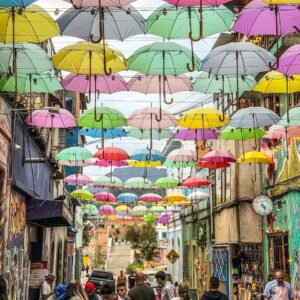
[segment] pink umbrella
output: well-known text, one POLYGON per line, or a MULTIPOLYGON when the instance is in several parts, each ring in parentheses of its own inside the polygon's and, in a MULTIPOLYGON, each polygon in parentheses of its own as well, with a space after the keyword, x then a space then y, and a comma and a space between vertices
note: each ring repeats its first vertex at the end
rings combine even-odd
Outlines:
POLYGON ((93 180, 88 176, 80 174, 72 174, 74 175, 70 175, 64 178, 64 182, 68 184, 69 185, 85 185, 92 184, 93 182, 93 180))
POLYGON ((57 109, 52 107, 46 107, 46 108, 34 111, 31 116, 29 116, 26 120, 26 124, 30 126, 33 126, 43 128, 70 128, 77 127, 77 123, 75 118, 74 117, 68 110, 60 108, 57 109))
POLYGON ((166 161, 181 162, 188 162, 195 161, 196 159, 196 155, 195 151, 188 149, 175 149, 177 150, 173 150, 166 158, 166 161))
POLYGON ((214 150, 216 151, 211 151, 204 155, 201 160, 202 161, 217 163, 231 163, 236 162, 236 160, 234 156, 231 152, 229 152, 222 150, 214 150))
POLYGON ((288 75, 293 75, 300 74, 300 45, 298 44, 287 49, 281 56, 279 60, 279 65, 278 72, 280 72, 287 76, 288 75))
POLYGON ((115 209, 110 205, 102 205, 104 206, 100 206, 99 211, 100 215, 103 216, 110 216, 116 214, 115 209))
POLYGON ((107 160, 109 161, 105 160, 97 159, 96 160, 93 164, 94 166, 105 167, 124 167, 128 166, 128 162, 127 161, 111 160, 113 161, 107 160))
POLYGON ((272 125, 269 129, 267 133, 263 136, 263 138, 274 139, 291 138, 293 138, 300 137, 300 127, 287 127, 279 125, 272 125))
POLYGON ((210 129, 179 129, 174 136, 175 139, 184 140, 205 141, 215 139, 217 139, 220 133, 216 130, 210 129))
POLYGON ((160 217, 159 218, 157 222, 157 223, 161 224, 165 224, 169 222, 171 220, 171 216, 167 214, 165 214, 160 217))
POLYGON ((112 193, 106 192, 99 192, 95 194, 94 193, 94 197, 97 201, 106 202, 116 202, 116 198, 112 193))
MULTIPOLYGON (((64 0, 67 2, 71 3, 75 8, 82 7, 99 7, 99 0, 64 0)), ((106 7, 123 7, 137 0, 101 0, 101 6, 106 7)))
POLYGON ((139 201, 148 202, 161 202, 163 201, 163 197, 157 194, 152 193, 148 193, 143 195, 139 198, 139 201))

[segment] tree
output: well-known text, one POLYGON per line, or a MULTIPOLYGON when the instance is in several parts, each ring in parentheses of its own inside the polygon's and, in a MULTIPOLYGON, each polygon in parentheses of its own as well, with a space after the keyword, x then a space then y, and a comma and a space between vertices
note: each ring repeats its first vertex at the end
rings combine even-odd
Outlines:
POLYGON ((137 226, 128 226, 126 232, 125 236, 125 240, 131 244, 132 248, 137 248, 139 247, 140 239, 140 228, 137 226))
POLYGON ((101 250, 101 246, 99 245, 97 245, 95 251, 94 255, 92 257, 92 261, 91 259, 92 265, 92 267, 95 268, 99 268, 103 267, 104 263, 103 254, 102 256, 101 250))
POLYGON ((86 215, 84 213, 83 220, 83 230, 82 234, 83 246, 85 247, 89 246, 89 245, 91 238, 89 234, 89 232, 92 228, 92 226, 88 220, 86 215))

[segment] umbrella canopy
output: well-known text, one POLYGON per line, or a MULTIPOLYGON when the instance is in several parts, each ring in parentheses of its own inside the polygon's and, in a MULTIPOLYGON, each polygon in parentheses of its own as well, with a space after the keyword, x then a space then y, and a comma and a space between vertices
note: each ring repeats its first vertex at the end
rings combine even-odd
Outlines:
POLYGON ((201 70, 215 75, 245 75, 254 74, 270 70, 270 64, 274 66, 276 59, 273 54, 262 48, 251 43, 247 42, 232 42, 225 45, 217 47, 210 52, 203 61, 202 65, 201 70))
POLYGON ((78 160, 80 161, 76 160, 72 161, 63 160, 59 160, 59 164, 62 165, 66 166, 81 167, 91 166, 93 165, 93 161, 92 159, 88 159, 86 160, 82 160, 84 161, 78 160))
POLYGON ((133 207, 131 211, 131 216, 135 217, 135 216, 139 217, 140 216, 144 216, 147 212, 147 207, 139 205, 134 207, 133 207))
POLYGON ((16 63, 16 72, 18 77, 21 74, 40 74, 44 72, 49 72, 53 70, 53 66, 46 52, 38 46, 34 44, 26 43, 16 43, 14 47, 12 43, 5 44, 0 43, 0 73, 10 73, 13 68, 14 62, 14 57, 13 53, 15 47, 16 57, 15 55, 16 63))
POLYGON ((139 189, 150 188, 153 186, 153 183, 149 180, 145 178, 141 177, 135 177, 128 179, 124 184, 124 186, 127 188, 139 189))
POLYGON ((163 214, 165 215, 160 216, 157 221, 157 223, 162 224, 166 224, 171 220, 171 216, 167 214, 163 214))
POLYGON ((268 126, 275 124, 280 120, 280 117, 275 113, 269 109, 262 107, 247 107, 249 108, 244 108, 239 110, 233 114, 229 123, 230 126, 237 128, 257 128, 261 127, 268 126))
POLYGON ((229 152, 222 150, 216 150, 206 153, 201 159, 201 161, 213 162, 217 163, 221 162, 222 163, 232 163, 236 162, 236 160, 234 156, 231 152, 229 152))
POLYGON ((84 204, 82 210, 83 208, 83 213, 89 216, 90 217, 99 217, 99 212, 97 207, 93 204, 84 204))
POLYGON ((100 206, 99 211, 101 216, 111 216, 115 214, 116 213, 114 208, 110 205, 102 205, 104 206, 100 206))
POLYGON ((127 152, 121 148, 115 147, 105 147, 104 149, 97 151, 94 155, 94 157, 100 159, 100 160, 113 161, 123 161, 129 159, 129 156, 127 152))
POLYGON ((119 187, 123 186, 123 182, 117 177, 113 176, 109 177, 110 176, 102 176, 95 180, 95 186, 104 187, 119 187))
POLYGON ((154 186, 158 188, 176 188, 179 184, 179 180, 175 178, 169 177, 162 177, 164 178, 160 178, 155 181, 154 186))
POLYGON ((163 129, 139 129, 133 128, 128 130, 128 137, 130 137, 142 140, 146 139, 150 139, 152 133, 152 139, 157 140, 167 139, 171 139, 173 136, 173 131, 167 128, 163 129))
POLYGON ((83 189, 77 189, 70 193, 70 196, 73 198, 81 200, 93 200, 94 198, 93 199, 93 194, 88 191, 89 190, 83 189))
POLYGON ((188 149, 176 149, 169 153, 167 157, 166 158, 167 161, 180 162, 190 162, 196 159, 196 155, 195 151, 188 149))
POLYGON ((25 7, 36 1, 37 0, 0 0, 0 7, 25 7))
MULTIPOLYGON (((264 138, 273 139, 291 138, 300 137, 300 128, 299 123, 300 119, 300 113, 298 116, 298 120, 296 119, 291 119, 291 117, 290 116, 290 121, 287 125, 292 127, 286 127, 282 125, 272 125, 264 136, 264 138), (290 124, 298 124, 298 125, 293 126, 290 124)), ((279 123, 287 124, 286 117, 285 115, 285 119, 281 120, 279 123)))
POLYGON ((56 155, 56 159, 60 161, 65 161, 74 162, 85 161, 93 158, 93 156, 91 152, 86 149, 82 147, 68 147, 70 148, 66 148, 61 151, 56 155))
POLYGON ((121 52, 106 45, 104 50, 103 44, 95 44, 82 41, 83 42, 78 42, 72 45, 69 45, 60 50, 57 54, 53 56, 52 60, 57 70, 62 70, 76 74, 87 75, 95 74, 102 75, 106 74, 106 73, 109 68, 114 73, 127 69, 127 64, 126 59, 121 52))
POLYGON ((94 197, 97 201, 104 202, 116 202, 116 198, 112 193, 108 192, 99 192, 95 194, 94 193, 94 197))
MULTIPOLYGON (((129 166, 137 168, 142 168, 146 169, 149 168, 153 168, 162 166, 163 163, 160 161, 142 161, 130 160, 128 164, 129 164, 129 166)), ((144 177, 147 177, 145 174, 144 177)))
POLYGON ((151 214, 160 214, 165 212, 165 208, 162 206, 154 206, 150 208, 148 212, 151 214))
POLYGON ((168 202, 172 203, 175 202, 186 201, 186 197, 182 194, 176 193, 172 194, 170 194, 166 196, 165 197, 165 201, 168 202))
MULTIPOLYGON (((237 90, 237 77, 232 75, 223 76, 218 76, 210 74, 205 72, 201 72, 199 76, 196 79, 193 84, 193 90, 199 92, 206 94, 220 93, 221 91, 224 93, 235 93, 237 90)), ((250 75, 245 76, 240 76, 239 81, 239 91, 241 94, 246 91, 251 91, 256 84, 256 80, 250 75)))
POLYGON ((177 131, 178 132, 174 135, 174 139, 185 140, 183 141, 189 140, 200 141, 204 141, 208 140, 217 139, 220 133, 216 130, 204 129, 181 129, 177 131))
POLYGON ((96 92, 94 93, 110 94, 114 93, 128 90, 126 81, 119 74, 109 75, 95 75, 90 78, 84 75, 75 75, 69 74, 62 82, 65 90, 78 92, 83 93, 96 92))
MULTIPOLYGON (((63 0, 70 3, 75 7, 79 8, 80 7, 98 7, 99 5, 99 0, 63 0)), ((137 0, 101 0, 101 6, 104 7, 122 7, 127 5, 137 0)))
POLYGON ((68 110, 60 108, 60 109, 49 107, 50 108, 46 108, 39 110, 34 111, 31 116, 29 116, 26 120, 26 124, 30 126, 33 126, 43 128, 68 128, 77 127, 77 123, 75 118, 74 117, 68 110))
POLYGON ((210 181, 207 179, 199 177, 191 177, 187 179, 180 185, 189 188, 203 187, 206 186, 210 185, 210 181))
POLYGON ((268 164, 272 163, 272 161, 269 157, 269 156, 262 152, 256 151, 251 151, 253 152, 248 152, 241 156, 239 158, 237 161, 239 163, 253 163, 268 164))
MULTIPOLYGON (((167 2, 177 7, 180 6, 186 7, 195 6, 199 6, 199 0, 164 0, 167 2)), ((202 5, 209 6, 218 6, 226 3, 232 1, 230 0, 202 0, 202 5)))
POLYGON ((139 198, 139 201, 148 202, 161 202, 163 201, 163 197, 157 194, 151 193, 147 193, 143 195, 139 198))
POLYGON ((126 118, 124 116, 121 112, 115 109, 108 107, 98 107, 95 109, 89 109, 84 112, 80 117, 78 120, 78 126, 81 127, 85 127, 93 129, 98 128, 105 129, 118 128, 116 127, 126 126, 127 124, 126 118), (96 118, 95 120, 95 116, 96 114, 96 118))
POLYGON ((125 39, 131 36, 145 33, 145 20, 141 14, 136 9, 129 4, 126 8, 108 7, 101 7, 101 9, 97 9, 89 7, 79 8, 70 8, 56 20, 61 31, 62 35, 66 35, 76 37, 88 41, 96 39, 100 42, 103 38, 123 41, 125 39), (104 29, 100 29, 100 22, 104 29))
POLYGON ((246 140, 258 138, 262 138, 264 136, 265 132, 265 131, 260 128, 236 128, 231 126, 227 126, 221 133, 219 136, 219 139, 224 140, 246 140))
POLYGON ((131 208, 126 205, 120 205, 116 207, 115 210, 117 215, 120 216, 126 216, 130 214, 131 212, 131 208))
POLYGON ((164 162, 165 158, 164 154, 161 152, 157 150, 153 149, 152 150, 149 156, 149 152, 147 148, 142 148, 144 149, 138 149, 131 154, 130 159, 133 160, 141 162, 146 162, 144 161, 151 162, 164 162))
POLYGON ((6 43, 17 42, 23 42, 40 43, 52 37, 57 36, 60 34, 59 28, 54 20, 42 7, 35 5, 31 5, 25 9, 20 13, 14 9, 4 7, 0 7, 0 13, 1 17, 0 22, 0 42, 6 43))
POLYGON ((226 168, 230 167, 230 164, 225 162, 218 162, 204 161, 200 161, 197 165, 198 168, 202 168, 215 169, 219 169, 226 168))
POLYGON ((186 112, 179 118, 178 122, 178 126, 181 126, 190 129, 196 129, 200 128, 204 129, 208 129, 225 126, 228 122, 229 121, 229 117, 225 115, 221 112, 213 108, 206 108, 198 107, 200 108, 195 108, 190 110, 186 112))
POLYGON ((146 214, 144 217, 144 222, 148 223, 149 222, 155 222, 157 220, 157 216, 152 214, 146 214))
POLYGON ((300 124, 300 107, 298 106, 294 106, 296 107, 292 107, 289 111, 289 119, 287 119, 287 114, 285 114, 282 118, 282 119, 279 123, 279 125, 288 126, 299 126, 300 124))
POLYGON ((103 134, 105 139, 113 139, 118 138, 127 137, 127 133, 125 129, 121 127, 117 128, 105 128, 103 133, 102 128, 90 128, 84 127, 80 130, 80 134, 84 136, 88 136, 94 138, 102 138, 103 134))
POLYGON ((300 66, 299 68, 300 62, 300 45, 298 44, 287 49, 281 56, 279 60, 279 64, 278 71, 286 75, 293 75, 300 74, 300 66))
POLYGON ((93 183, 93 181, 89 176, 80 174, 73 174, 64 178, 64 182, 68 184, 69 185, 79 185, 83 186, 84 185, 88 185, 93 183))
MULTIPOLYGON (((50 72, 39 74, 23 74, 17 75, 17 89, 18 93, 22 94, 27 93, 52 93, 59 90, 62 90, 63 88, 58 79, 55 75, 50 72)), ((0 80, 0 91, 7 92, 16 92, 16 80, 15 76, 4 75, 0 80)))
MULTIPOLYGON (((175 7, 172 5, 166 4, 161 6, 149 16, 146 22, 146 33, 160 36, 168 39, 183 38, 188 38, 191 31, 194 35, 199 36, 199 23, 201 18, 200 16, 199 7, 191 7, 187 9, 183 7, 175 7)), ((202 17, 203 27, 202 38, 204 38, 217 33, 225 32, 230 30, 235 17, 234 13, 224 6, 222 5, 218 7, 203 6, 202 17)), ((198 4, 200 4, 200 0, 198 4)))
POLYGON ((138 198, 136 194, 130 193, 123 193, 117 196, 117 201, 121 203, 133 203, 137 202, 138 198))
POLYGON ((209 194, 206 193, 201 191, 197 191, 190 193, 187 198, 189 201, 196 200, 204 199, 209 198, 209 194))
POLYGON ((182 210, 178 207, 172 206, 167 206, 166 209, 166 213, 170 213, 171 214, 180 212, 182 210))
POLYGON ((124 167, 128 166, 128 162, 127 161, 119 160, 106 160, 96 159, 93 163, 92 165, 94 166, 105 167, 124 167))
MULTIPOLYGON (((141 47, 128 58, 128 65, 129 69, 146 74, 157 75, 179 75, 188 72, 187 64, 192 65, 192 55, 191 51, 187 48, 177 44, 173 42, 165 42, 163 43, 157 42, 141 47)), ((199 70, 201 64, 201 60, 195 55, 195 69, 199 70)))

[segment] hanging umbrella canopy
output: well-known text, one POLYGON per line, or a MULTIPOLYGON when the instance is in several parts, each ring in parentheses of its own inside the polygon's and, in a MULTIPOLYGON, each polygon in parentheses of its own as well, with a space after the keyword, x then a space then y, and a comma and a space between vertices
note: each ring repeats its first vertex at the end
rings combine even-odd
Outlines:
POLYGON ((191 177, 187 179, 180 185, 189 188, 205 187, 206 186, 210 185, 210 181, 207 179, 199 177, 191 177))
POLYGON ((167 177, 162 177, 164 178, 160 178, 155 181, 154 186, 158 188, 176 188, 179 184, 179 180, 177 178, 167 177))
POLYGON ((188 140, 201 141, 205 141, 210 140, 217 139, 219 135, 219 133, 217 130, 213 129, 214 130, 208 129, 180 129, 175 133, 174 138, 175 139, 177 139, 185 141, 188 140))
POLYGON ((165 197, 165 201, 171 203, 183 201, 186 201, 186 197, 182 194, 176 193, 172 194, 170 194, 166 196, 165 197))
POLYGON ((163 197, 157 194, 151 193, 147 193, 143 195, 139 198, 139 201, 148 202, 161 202, 163 201, 163 197))
POLYGON ((129 166, 137 168, 153 168, 162 166, 164 164, 160 161, 142 161, 130 160, 128 164, 129 164, 129 166))
POLYGON ((117 196, 117 201, 120 203, 133 203, 137 202, 138 198, 136 194, 130 193, 123 193, 117 196))
POLYGON ((237 161, 239 163, 255 163, 264 164, 268 164, 272 163, 272 161, 269 157, 269 156, 262 152, 256 151, 251 151, 253 152, 248 152, 241 156, 239 158, 237 161))
POLYGON ((211 162, 218 163, 232 163, 236 162, 236 160, 234 156, 231 152, 229 152, 222 150, 216 150, 206 153, 201 159, 201 161, 211 162))
POLYGON ((157 223, 162 224, 166 224, 171 220, 171 216, 167 214, 163 214, 165 215, 160 216, 157 221, 157 223))
POLYGON ((116 214, 114 213, 116 213, 114 208, 110 205, 102 205, 104 206, 100 206, 99 211, 101 216, 111 216, 116 214))
MULTIPOLYGON (((152 13, 148 18, 146 22, 146 33, 160 36, 167 39, 188 38, 191 31, 194 35, 199 36, 199 28, 200 16, 199 7, 190 7, 189 9, 182 7, 175 7, 172 5, 164 4, 152 13)), ((224 6, 222 5, 218 7, 214 7, 204 6, 202 14, 203 29, 202 38, 208 37, 217 33, 225 32, 230 30, 235 17, 234 13, 224 6)), ((199 6, 200 2, 199 0, 198 6, 199 6)))
POLYGON ((171 168, 181 168, 194 167, 196 164, 196 155, 195 157, 195 161, 173 161, 166 159, 165 163, 164 161, 164 166, 171 168))
POLYGON ((157 206, 159 205, 155 206, 154 206, 150 208, 148 212, 151 214, 160 214, 165 212, 165 208, 162 206, 157 206))
POLYGON ((214 169, 219 169, 226 168, 230 167, 230 165, 229 163, 221 162, 216 162, 204 161, 200 161, 197 165, 197 167, 203 169, 201 168, 214 169))
MULTIPOLYGON (((237 89, 237 77, 232 75, 220 76, 213 75, 205 72, 201 72, 199 76, 196 79, 193 84, 193 90, 199 92, 206 94, 221 93, 221 92, 225 93, 236 93, 237 89), (224 84, 223 82, 224 79, 224 84)), ((240 76, 239 81, 239 91, 241 94, 246 91, 251 91, 256 84, 256 80, 250 75, 245 76, 240 76)))
POLYGON ((104 138, 107 139, 113 139, 118 138, 127 137, 127 134, 126 130, 122 127, 114 128, 104 128, 104 132, 102 132, 102 129, 100 128, 92 128, 92 129, 85 127, 84 127, 80 130, 80 134, 84 136, 88 136, 94 138, 102 138, 102 133, 105 133, 104 134, 104 138))
POLYGON ((77 160, 71 161, 63 160, 59 160, 59 164, 62 165, 66 166, 79 167, 83 167, 92 166, 93 164, 93 160, 91 159, 86 159, 88 160, 78 161, 77 160))
MULTIPOLYGON (((17 75, 17 89, 18 93, 22 94, 27 93, 52 93, 59 90, 62 90, 63 88, 58 79, 52 72, 48 72, 41 74, 23 74, 17 75)), ((0 80, 0 91, 5 92, 12 92, 12 93, 16 91, 16 80, 15 76, 4 75, 0 80)))
POLYGON ((134 177, 129 179, 124 183, 124 187, 126 188, 139 189, 151 188, 153 185, 153 183, 149 180, 145 178, 141 177, 134 177))
POLYGON ((43 109, 37 110, 32 113, 32 116, 29 116, 26 120, 26 124, 30 126, 33 126, 43 128, 70 128, 77 127, 77 123, 76 120, 72 114, 68 110, 60 108, 59 109, 51 107, 46 107, 43 109))
POLYGON ((269 64, 274 65, 276 61, 276 59, 273 54, 264 49, 249 42, 232 42, 225 45, 217 47, 210 52, 203 61, 202 65, 201 70, 215 75, 245 75, 254 74, 270 70, 269 64))
POLYGON ((0 13, 1 17, 0 22, 0 42, 6 43, 17 42, 21 42, 40 43, 52 37, 57 36, 60 34, 59 28, 54 20, 42 7, 35 5, 31 5, 25 9, 17 11, 8 7, 0 7, 0 13))
POLYGON ((125 216, 130 215, 131 211, 131 208, 126 205, 120 205, 116 207, 115 210, 117 215, 120 216, 125 216))
POLYGON ((275 113, 269 109, 262 107, 247 107, 249 108, 244 108, 239 110, 232 115, 231 120, 229 123, 230 126, 237 128, 256 128, 268 126, 278 123, 280 119, 280 117, 275 113))
POLYGON ((166 209, 166 213, 168 213, 172 214, 180 212, 182 210, 178 207, 172 206, 167 206, 166 209))
POLYGON ((96 39, 100 42, 103 38, 123 41, 125 39, 132 36, 145 33, 145 20, 141 14, 136 9, 129 4, 126 8, 110 7, 101 7, 101 9, 97 9, 89 7, 79 8, 80 9, 72 8, 69 9, 56 20, 58 24, 62 35, 66 35, 79 38, 88 41, 96 39), (100 23, 102 23, 103 29, 103 34, 100 30, 100 23))
MULTIPOLYGON (((40 74, 44 72, 48 72, 53 71, 53 66, 46 52, 38 46, 34 44, 26 43, 16 43, 15 46, 16 57, 15 55, 16 63, 16 72, 18 76, 21 74, 40 74)), ((0 43, 0 73, 9 73, 13 70, 14 60, 13 56, 14 48, 12 43, 8 43, 6 44, 0 43)))
POLYGON ((281 56, 279 60, 279 63, 278 72, 284 73, 282 74, 286 75, 293 75, 300 74, 300 45, 298 44, 287 49, 281 56))
POLYGON ((177 202, 174 202, 174 206, 183 207, 187 207, 192 205, 192 203, 188 201, 181 201, 177 202))
POLYGON ((265 135, 265 131, 260 128, 236 128, 231 126, 227 126, 221 133, 219 136, 219 139, 224 140, 246 140, 258 138, 260 139, 261 138, 265 135))
POLYGON ((91 152, 86 149, 82 147, 68 147, 70 148, 66 148, 61 151, 56 155, 56 159, 60 161, 65 161, 74 162, 85 161, 93 158, 93 156, 91 152))
POLYGON ((108 192, 99 192, 95 194, 94 193, 94 197, 97 201, 104 202, 116 202, 116 198, 112 193, 108 192))
POLYGON ((167 128, 163 129, 139 129, 133 128, 128 130, 128 137, 130 137, 142 140, 146 139, 150 139, 152 133, 152 137, 154 140, 171 139, 173 136, 173 131, 167 128))
MULTIPOLYGON (((290 121, 288 126, 292 126, 290 127, 286 127, 282 125, 272 125, 264 136, 264 138, 271 139, 294 138, 299 137, 300 137, 300 125, 299 127, 300 113, 298 116, 298 120, 296 119, 291 119, 291 115, 290 117, 290 121), (290 125, 291 124, 299 124, 294 126, 290 125)), ((286 116, 285 115, 285 119, 281 120, 279 123, 287 124, 286 116)))
POLYGON ((25 7, 31 4, 37 0, 0 0, 0 7, 25 7))
POLYGON ((195 108, 190 110, 186 112, 179 118, 178 122, 178 126, 179 126, 190 129, 211 129, 213 128, 225 126, 228 122, 229 121, 229 117, 225 115, 221 112, 213 108, 206 108, 198 107, 200 108, 195 108))
POLYGON ((144 222, 147 222, 145 223, 150 222, 155 222, 157 220, 157 216, 152 214, 146 214, 144 217, 144 222))
POLYGON ((109 69, 114 73, 128 69, 126 59, 121 52, 106 45, 104 50, 103 44, 95 44, 82 41, 71 45, 69 45, 60 50, 57 54, 53 56, 52 60, 57 70, 62 70, 76 74, 87 75, 95 74, 102 75, 106 74, 106 70, 109 69))
POLYGON ((173 150, 166 158, 166 163, 167 161, 172 162, 179 162, 190 163, 196 160, 196 155, 195 151, 188 149, 175 149, 177 150, 173 150))
POLYGON ((73 174, 64 178, 64 182, 68 184, 69 185, 79 185, 83 186, 86 185, 93 184, 93 181, 89 176, 80 174, 73 174))
POLYGON ((152 150, 149 156, 149 152, 147 148, 142 148, 144 149, 138 149, 133 152, 130 157, 130 159, 136 161, 143 162, 147 161, 148 162, 163 162, 165 161, 165 157, 163 153, 157 150, 153 149, 152 150))
POLYGON ((206 193, 201 191, 197 191, 190 193, 187 198, 189 201, 196 200, 205 199, 209 198, 209 194, 206 193))
POLYGON ((94 166, 103 167, 124 167, 128 166, 128 162, 127 161, 119 160, 106 160, 96 159, 93 163, 92 165, 94 166))
POLYGON ((118 128, 116 127, 126 126, 127 124, 126 118, 124 116, 121 112, 115 109, 107 107, 97 107, 96 110, 92 109, 88 109, 82 114, 78 120, 78 126, 80 127, 84 127, 93 129, 97 128, 106 129, 118 128), (99 119, 95 119, 95 113, 97 117, 98 118, 99 116, 99 119))
POLYGON ((83 208, 83 213, 89 216, 94 217, 92 216, 99 217, 99 212, 97 207, 93 204, 84 204, 82 210, 83 208))
MULTIPOLYGON (((157 75, 179 75, 188 72, 187 64, 192 65, 192 55, 191 50, 187 48, 179 45, 173 42, 156 42, 142 47, 141 47, 128 58, 128 64, 129 70, 133 70, 144 74, 157 75)), ((201 64, 201 60, 195 55, 195 69, 199 70, 201 64)))
POLYGON ((94 157, 100 159, 100 160, 115 161, 123 161, 129 159, 129 156, 127 152, 121 148, 115 147, 105 147, 104 149, 97 151, 94 155, 94 157))
MULTIPOLYGON (((287 115, 285 114, 282 118, 282 119, 279 123, 279 125, 286 126, 293 126, 291 127, 299 126, 300 124, 300 107, 298 106, 294 106, 296 107, 292 107, 289 111, 289 120, 287 119, 287 115)), ((288 134, 290 129, 291 131, 291 128, 288 128, 288 134)))
POLYGON ((62 82, 65 90, 78 92, 82 93, 86 93, 93 92, 104 94, 112 94, 117 92, 128 91, 127 84, 123 77, 118 74, 110 75, 95 75, 90 78, 85 75, 75 75, 69 74, 62 82))
MULTIPOLYGON (((77 8, 84 7, 98 7, 99 5, 99 0, 63 0, 70 3, 75 7, 77 8)), ((137 0, 101 0, 101 6, 104 7, 123 7, 137 0)))
POLYGON ((98 187, 119 187, 123 186, 123 182, 118 178, 114 176, 108 177, 110 176, 102 176, 95 180, 95 186, 98 187))
POLYGON ((144 216, 147 212, 147 207, 139 205, 134 207, 133 207, 131 211, 131 216, 144 216))
MULTIPOLYGON (((186 7, 195 6, 199 6, 200 1, 198 0, 163 0, 177 7, 186 7)), ((202 5, 209 6, 219 6, 226 3, 232 1, 230 0, 202 0, 202 5)))
POLYGON ((94 200, 93 195, 93 194, 88 191, 89 190, 83 189, 77 189, 70 193, 70 197, 81 200, 94 200))

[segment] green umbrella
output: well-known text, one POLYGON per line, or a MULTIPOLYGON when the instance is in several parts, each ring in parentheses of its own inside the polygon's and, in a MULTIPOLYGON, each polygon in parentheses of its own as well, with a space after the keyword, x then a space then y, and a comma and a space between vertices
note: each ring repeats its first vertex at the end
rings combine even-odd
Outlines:
POLYGON ((164 162, 164 166, 173 168, 177 168, 194 167, 196 164, 196 162, 190 161, 173 161, 167 160, 164 162))
POLYGON ((84 206, 83 204, 82 210, 83 208, 83 213, 87 215, 89 216, 87 217, 97 217, 101 216, 99 214, 98 208, 93 204, 85 204, 84 206))
POLYGON ((82 147, 70 147, 61 151, 56 155, 56 159, 60 161, 64 161, 73 162, 85 161, 93 158, 93 154, 89 151, 86 149, 82 147))
POLYGON ((123 186, 123 182, 118 178, 114 176, 108 177, 110 176, 102 176, 95 180, 95 186, 108 187, 119 187, 123 186))
POLYGON ((278 124, 284 126, 288 127, 289 126, 299 126, 300 124, 300 108, 299 106, 295 106, 289 110, 289 118, 287 118, 287 114, 286 114, 282 117, 282 121, 281 119, 278 124))
POLYGON ((150 222, 148 223, 155 222, 157 220, 157 216, 152 214, 146 214, 144 217, 144 222, 150 222))
POLYGON ((70 193, 70 195, 73 199, 74 198, 81 200, 93 200, 93 194, 88 191, 89 190, 81 189, 77 189, 70 193))
MULTIPOLYGON (((128 137, 130 137, 142 140, 151 138, 151 130, 149 129, 130 129, 128 133, 128 137)), ((152 129, 152 139, 158 140, 167 139, 171 139, 173 136, 172 130, 171 130, 167 128, 165 129, 159 129, 161 130, 156 129, 152 129)))
POLYGON ((175 178, 169 177, 162 177, 164 178, 160 178, 154 182, 154 187, 161 188, 174 188, 178 186, 179 184, 179 180, 175 178))
POLYGON ((227 126, 221 133, 218 138, 224 140, 247 140, 252 139, 261 138, 265 135, 265 131, 263 129, 259 128, 238 128, 238 129, 231 126, 227 126))
POLYGON ((140 189, 147 188, 151 188, 153 185, 153 183, 149 180, 145 178, 141 177, 135 177, 128 179, 124 184, 124 186, 127 188, 140 189))

